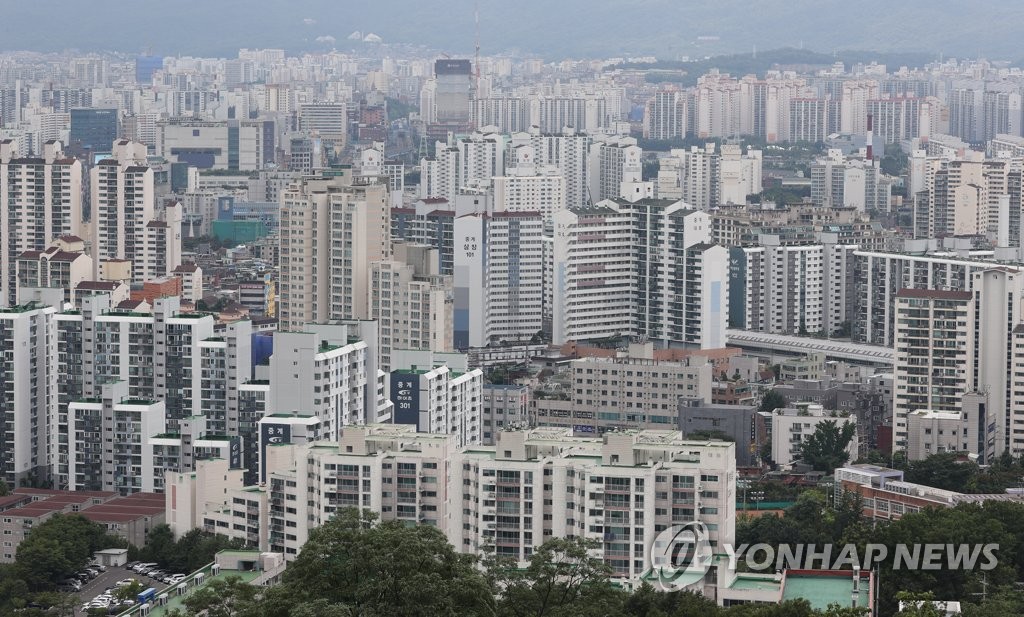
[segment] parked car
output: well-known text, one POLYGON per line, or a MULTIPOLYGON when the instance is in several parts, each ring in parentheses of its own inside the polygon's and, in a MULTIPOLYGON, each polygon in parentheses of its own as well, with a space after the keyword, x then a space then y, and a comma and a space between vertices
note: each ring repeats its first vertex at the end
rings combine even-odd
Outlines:
POLYGON ((124 567, 127 569, 132 569, 141 562, 138 561, 133 561, 126 563, 124 567))
POLYGON ((131 578, 127 578, 116 582, 116 587, 122 587, 131 585, 135 583, 137 579, 131 578))

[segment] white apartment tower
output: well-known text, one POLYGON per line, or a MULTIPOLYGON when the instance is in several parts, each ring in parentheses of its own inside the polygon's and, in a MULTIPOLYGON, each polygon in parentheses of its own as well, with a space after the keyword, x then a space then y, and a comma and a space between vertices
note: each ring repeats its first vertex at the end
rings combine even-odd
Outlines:
POLYGON ((61 143, 55 141, 45 143, 42 157, 20 157, 12 140, 0 138, 0 274, 0 306, 16 304, 16 259, 23 251, 44 251, 55 238, 68 235, 77 236, 82 235, 82 166, 76 159, 64 157, 61 143))
POLYGON ((353 184, 350 168, 328 170, 318 177, 305 177, 290 186, 282 195, 279 260, 280 276, 279 318, 281 330, 301 330, 305 324, 340 319, 367 319, 370 315, 370 263, 387 259, 390 252, 390 223, 387 185, 378 183, 353 184))
POLYGON ((49 468, 57 454, 57 441, 50 438, 57 421, 55 410, 59 375, 50 367, 50 355, 56 349, 56 334, 52 319, 56 309, 33 304, 0 308, 0 348, 5 350, 0 359, 0 477, 11 487, 19 486, 23 480, 43 480, 48 477, 49 468))
POLYGON ((340 436, 342 426, 366 423, 367 370, 368 345, 362 340, 350 343, 322 337, 318 332, 279 332, 275 334, 274 351, 270 361, 271 384, 267 406, 267 414, 277 413, 307 415, 319 419, 321 439, 336 440, 340 436))
POLYGON ((493 200, 495 211, 519 212, 541 212, 546 222, 550 222, 552 214, 566 207, 566 179, 555 165, 537 165, 534 148, 528 145, 521 145, 512 150, 513 159, 503 175, 492 178, 494 195, 493 200))
POLYGON ((371 318, 380 322, 379 349, 381 371, 390 372, 392 351, 399 349, 447 352, 453 351, 453 325, 454 291, 452 275, 441 275, 438 250, 429 246, 396 242, 392 245, 393 259, 371 262, 371 318))
POLYGON ((975 308, 971 293, 960 291, 946 291, 927 289, 903 289, 897 295, 895 301, 896 317, 893 404, 893 450, 907 449, 907 414, 918 410, 945 411, 960 411, 964 394, 970 390, 975 314, 975 308))
POLYGON ((520 146, 527 145, 533 147, 534 163, 539 166, 554 165, 565 180, 565 197, 566 207, 579 207, 591 202, 588 194, 589 176, 588 155, 591 139, 589 135, 567 128, 561 129, 560 133, 548 134, 542 133, 538 127, 530 127, 528 132, 515 133, 511 134, 506 160, 515 160, 511 152, 520 146))
POLYGON ((646 139, 663 140, 681 139, 686 136, 687 122, 687 100, 686 93, 676 90, 664 90, 655 93, 645 104, 643 134, 646 139))
POLYGON ((94 267, 98 269, 100 262, 108 260, 128 260, 133 262, 133 281, 143 282, 140 265, 145 261, 145 247, 147 239, 147 226, 155 217, 154 170, 147 165, 147 151, 144 144, 119 139, 113 145, 112 157, 100 161, 91 171, 92 218, 94 254, 94 267))
POLYGON ((607 136, 596 139, 591 145, 588 157, 588 174, 590 203, 596 203, 608 199, 615 199, 622 196, 622 184, 642 182, 642 149, 638 147, 635 137, 607 136))
POLYGON ((558 343, 626 336, 641 337, 669 346, 674 344, 707 348, 723 345, 728 293, 728 250, 711 244, 710 216, 679 201, 641 199, 634 202, 612 199, 592 207, 567 209, 554 216, 553 279, 553 342, 558 343))
POLYGON ((391 398, 395 405, 393 420, 394 424, 407 424, 415 426, 419 432, 454 435, 456 446, 461 447, 483 443, 483 372, 479 369, 469 369, 464 354, 440 354, 425 350, 398 353, 389 377, 391 398))
POLYGON ((543 329, 544 276, 543 219, 539 212, 495 212, 466 215, 456 218, 454 226, 454 284, 455 288, 454 333, 455 348, 480 347, 499 341, 518 341, 527 342, 543 329))

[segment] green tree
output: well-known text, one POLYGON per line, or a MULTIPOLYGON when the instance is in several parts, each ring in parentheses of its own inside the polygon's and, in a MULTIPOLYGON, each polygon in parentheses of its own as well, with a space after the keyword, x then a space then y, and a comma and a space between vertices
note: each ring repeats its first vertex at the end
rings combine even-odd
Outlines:
POLYGON ((786 406, 786 401, 783 395, 775 390, 773 389, 765 394, 760 403, 759 410, 765 412, 770 412, 786 406))
POLYGON ((918 461, 911 462, 904 475, 907 481, 945 490, 963 491, 968 485, 973 484, 979 472, 977 464, 968 460, 963 460, 958 453, 938 453, 918 461))
POLYGON ((940 611, 933 602, 935 596, 930 592, 923 593, 899 592, 896 597, 897 601, 904 604, 904 608, 896 613, 894 617, 944 617, 944 611, 940 611))
POLYGON ((260 588, 254 586, 242 581, 241 577, 233 576, 222 578, 214 579, 185 598, 184 605, 189 612, 194 615, 202 614, 206 617, 257 617, 261 614, 257 601, 260 588))
POLYGON ((835 420, 826 420, 819 423, 814 433, 800 445, 801 459, 818 471, 822 471, 831 474, 836 468, 845 464, 849 459, 848 447, 856 435, 856 425, 852 422, 845 422, 841 425, 835 420))
POLYGON ((493 594, 484 576, 475 566, 476 558, 456 552, 437 528, 425 525, 410 527, 399 521, 377 522, 373 514, 349 508, 339 511, 334 518, 312 532, 301 553, 285 572, 283 582, 275 594, 268 594, 265 615, 284 617, 295 606, 322 600, 339 612, 346 607, 361 615, 405 615, 409 616, 464 615, 468 617, 493 615, 493 594))
POLYGON ((122 540, 108 535, 103 527, 77 514, 58 514, 34 527, 31 533, 19 544, 15 559, 17 575, 34 591, 50 591, 61 580, 72 574, 90 561, 95 551, 113 547, 123 547, 126 543, 122 540))
POLYGON ((497 573, 492 567, 492 577, 502 590, 497 613, 502 616, 519 617, 558 617, 619 614, 626 595, 610 583, 611 569, 602 561, 588 553, 598 546, 597 541, 580 538, 557 538, 545 542, 531 555, 528 566, 522 571, 503 566, 497 573))
POLYGON ((139 593, 143 592, 148 587, 140 581, 136 580, 130 584, 118 587, 113 594, 114 598, 121 600, 135 599, 139 593))
POLYGON ((7 496, 11 494, 10 488, 4 479, 0 478, 0 497, 7 496))

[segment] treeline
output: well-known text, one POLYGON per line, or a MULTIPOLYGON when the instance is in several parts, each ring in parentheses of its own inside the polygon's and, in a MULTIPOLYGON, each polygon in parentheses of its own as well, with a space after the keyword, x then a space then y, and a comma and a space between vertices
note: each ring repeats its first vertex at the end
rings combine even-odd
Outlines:
POLYGON ((163 524, 153 528, 148 535, 146 544, 142 548, 130 547, 129 552, 129 559, 133 561, 152 562, 158 563, 161 569, 171 572, 189 574, 212 562, 217 552, 224 550, 245 548, 244 542, 194 529, 175 541, 169 525, 163 524))
MULTIPOLYGON (((823 611, 814 611, 804 599, 775 605, 752 604, 723 608, 701 595, 687 592, 660 592, 646 585, 631 593, 612 584, 607 566, 587 553, 593 545, 582 539, 553 539, 541 546, 532 556, 525 570, 492 555, 481 560, 456 552, 439 529, 426 526, 409 527, 398 521, 376 522, 373 516, 348 508, 313 533, 296 560, 287 568, 280 586, 259 590, 232 578, 218 579, 185 600, 185 608, 172 616, 199 615, 246 617, 371 617, 389 615, 408 617, 783 617, 858 617, 866 610, 835 606, 823 611)), ((801 504, 807 517, 814 502, 801 504)))
POLYGON ((866 544, 885 545, 889 557, 878 565, 880 580, 879 609, 882 616, 897 614, 897 593, 908 592, 919 598, 930 594, 937 600, 957 600, 965 603, 964 615, 968 617, 1024 615, 1024 598, 1015 581, 1024 580, 1024 502, 990 501, 982 504, 962 504, 952 508, 929 508, 891 522, 872 522, 861 517, 863 503, 850 494, 840 498, 836 504, 829 504, 830 496, 820 491, 805 491, 783 516, 766 515, 753 519, 740 519, 736 532, 736 545, 765 543, 775 547, 782 545, 833 545, 833 560, 843 547, 850 544, 857 546, 857 555, 864 555, 866 544), (997 544, 998 565, 991 571, 943 568, 934 570, 894 568, 895 546, 927 545, 978 546, 997 544))

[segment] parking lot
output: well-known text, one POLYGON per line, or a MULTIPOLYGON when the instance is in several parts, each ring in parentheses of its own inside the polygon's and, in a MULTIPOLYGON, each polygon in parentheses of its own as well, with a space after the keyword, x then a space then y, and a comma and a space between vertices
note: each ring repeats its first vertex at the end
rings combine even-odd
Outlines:
POLYGON ((146 588, 153 587, 160 591, 166 588, 165 584, 122 567, 112 566, 84 585, 80 591, 75 592, 77 602, 74 613, 79 616, 87 614, 82 609, 82 605, 92 601, 94 597, 103 593, 107 587, 116 587, 117 581, 128 578, 133 578, 140 581, 146 588))

